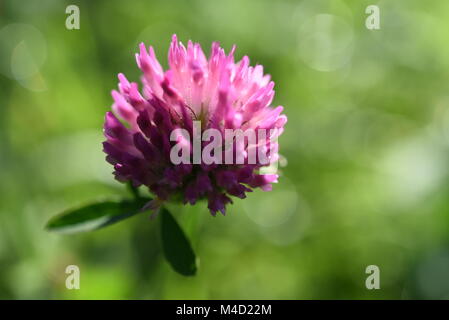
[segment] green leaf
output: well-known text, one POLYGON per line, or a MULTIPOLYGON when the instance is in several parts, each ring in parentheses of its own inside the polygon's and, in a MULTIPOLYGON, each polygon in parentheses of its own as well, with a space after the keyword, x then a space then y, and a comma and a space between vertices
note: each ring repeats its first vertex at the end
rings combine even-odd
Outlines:
POLYGON ((188 239, 183 231, 169 211, 162 207, 160 211, 162 246, 165 257, 175 271, 185 276, 192 276, 196 274, 197 268, 195 254, 188 239))
POLYGON ((117 201, 106 201, 93 203, 76 209, 71 209, 50 219, 46 226, 46 230, 63 233, 72 233, 90 231, 104 227, 122 220, 141 212, 142 207, 152 199, 146 198, 140 198, 132 201, 127 200, 117 201))

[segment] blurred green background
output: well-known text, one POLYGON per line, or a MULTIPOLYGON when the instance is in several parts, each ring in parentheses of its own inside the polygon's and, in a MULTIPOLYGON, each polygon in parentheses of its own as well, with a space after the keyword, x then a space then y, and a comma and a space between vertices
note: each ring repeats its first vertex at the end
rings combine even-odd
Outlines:
POLYGON ((449 88, 449 1, 358 1, 317 0, 301 1, 241 0, 219 1, 54 1, 0 1, 0 299, 225 299, 440 299, 449 298, 449 88), (238 60, 246 53, 253 64, 261 62, 276 84, 275 105, 283 105, 289 120, 279 148, 287 163, 281 170, 280 182, 271 193, 256 192, 228 207, 228 216, 211 217, 204 205, 174 208, 174 214, 191 238, 201 263, 197 277, 186 278, 174 273, 162 257, 157 220, 150 220, 147 213, 95 232, 68 236, 47 233, 43 227, 49 218, 64 209, 102 197, 127 194, 125 186, 113 180, 112 167, 105 162, 101 149, 103 116, 113 102, 109 92, 117 86, 117 73, 122 72, 135 82, 141 76, 133 58, 140 41, 153 45, 162 64, 166 66, 167 49, 173 32, 185 43, 189 38, 200 43, 208 54, 211 42, 218 40, 227 51, 236 43, 238 60), (80 6, 81 30, 67 30, 65 9, 70 3, 80 6), (67 290, 65 268, 73 263, 81 269, 81 290, 67 290), (365 8, 373 3, 380 7, 381 30, 367 30, 365 8), (380 268, 380 290, 367 290, 365 267, 375 264, 380 268))

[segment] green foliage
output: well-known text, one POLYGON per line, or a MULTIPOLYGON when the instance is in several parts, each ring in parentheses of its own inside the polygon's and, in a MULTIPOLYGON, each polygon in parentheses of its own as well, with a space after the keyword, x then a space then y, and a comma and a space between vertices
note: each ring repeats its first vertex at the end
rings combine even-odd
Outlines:
MULTIPOLYGON (((135 197, 135 200, 108 201, 100 201, 77 208, 68 210, 50 219, 46 226, 47 231, 67 234, 97 230, 133 216, 145 211, 141 209, 152 199, 140 197, 137 188, 129 188, 135 197)), ((162 247, 165 258, 175 271, 184 276, 193 276, 197 273, 196 257, 189 240, 175 219, 167 209, 161 207, 160 212, 160 218, 162 247)))
POLYGON ((195 254, 187 237, 170 212, 163 207, 160 211, 160 217, 162 246, 165 257, 175 271, 186 276, 192 276, 196 274, 197 270, 196 259, 195 254))
POLYGON ((103 201, 91 204, 75 209, 70 210, 52 218, 46 225, 46 230, 63 233, 72 233, 90 231, 98 229, 120 221, 133 216, 138 213, 142 212, 142 207, 152 199, 139 198, 133 201, 126 200, 118 201, 103 201))

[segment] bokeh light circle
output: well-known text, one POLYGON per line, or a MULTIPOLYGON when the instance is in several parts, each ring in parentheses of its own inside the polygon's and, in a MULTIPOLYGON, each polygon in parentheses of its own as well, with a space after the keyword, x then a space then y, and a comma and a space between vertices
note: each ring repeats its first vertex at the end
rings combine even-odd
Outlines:
POLYGON ((0 31, 0 73, 12 79, 16 80, 19 84, 28 89, 34 91, 42 91, 47 89, 45 81, 40 72, 40 70, 47 57, 47 46, 46 39, 38 29, 31 25, 25 24, 14 23, 5 26, 0 31))
POLYGON ((324 13, 320 13, 308 18, 300 27, 298 33, 298 55, 306 65, 313 69, 324 72, 333 71, 343 67, 349 62, 352 56, 353 46, 353 40, 354 36, 352 27, 342 18, 335 15, 324 13))
POLYGON ((38 29, 31 25, 14 23, 3 27, 0 31, 0 73, 14 79, 19 80, 34 76, 38 73, 47 56, 47 46, 45 38, 38 29))
POLYGON ((273 190, 269 192, 264 192, 260 190, 255 190, 243 203, 244 208, 246 213, 250 219, 260 226, 265 227, 270 227, 279 225, 286 221, 296 210, 298 199, 296 190, 289 180, 284 177, 281 177, 282 183, 273 185, 273 190))
POLYGON ((280 176, 280 184, 275 184, 272 191, 268 192, 264 192, 260 190, 256 190, 251 194, 242 203, 244 211, 251 220, 258 225, 260 233, 269 241, 277 245, 288 245, 300 239, 310 222, 310 210, 308 204, 298 191, 293 183, 286 176, 280 176))

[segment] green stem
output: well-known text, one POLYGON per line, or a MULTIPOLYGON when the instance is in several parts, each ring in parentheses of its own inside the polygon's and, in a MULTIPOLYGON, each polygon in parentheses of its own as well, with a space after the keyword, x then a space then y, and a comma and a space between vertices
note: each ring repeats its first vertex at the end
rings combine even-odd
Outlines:
POLYGON ((128 182, 127 187, 128 185, 128 188, 133 195, 136 200, 140 199, 141 197, 139 191, 139 189, 138 188, 133 186, 132 183, 133 182, 128 182))

